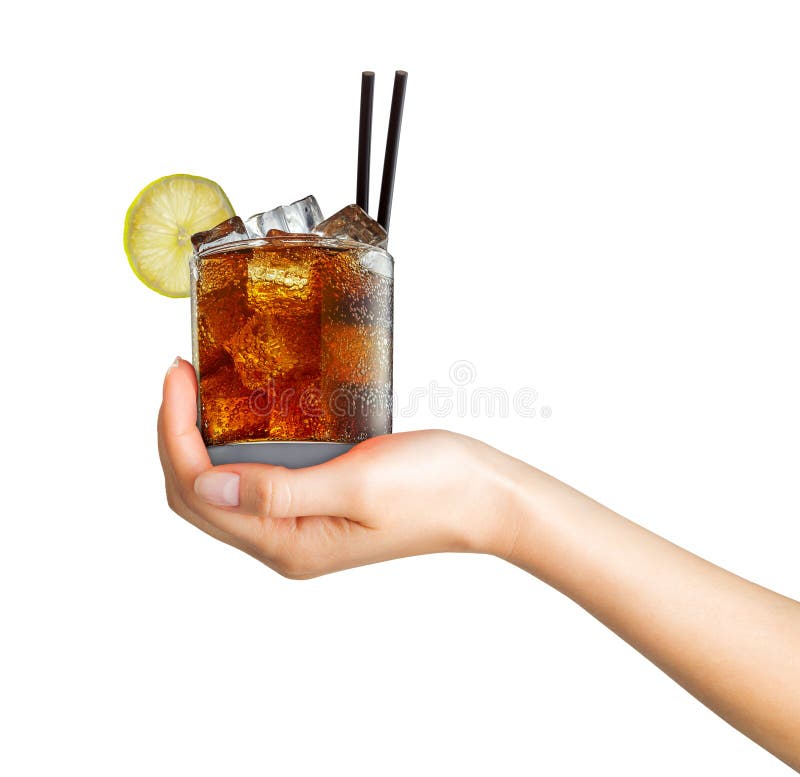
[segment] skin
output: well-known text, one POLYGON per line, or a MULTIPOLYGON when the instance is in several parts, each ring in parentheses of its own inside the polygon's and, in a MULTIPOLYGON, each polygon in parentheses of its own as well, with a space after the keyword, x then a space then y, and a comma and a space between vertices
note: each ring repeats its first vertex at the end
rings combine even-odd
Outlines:
POLYGON ((287 578, 304 579, 360 565, 419 554, 460 551, 491 554, 517 565, 562 592, 623 638, 715 713, 800 772, 800 603, 745 580, 706 561, 631 522, 557 480, 474 439, 443 431, 422 431, 372 438, 326 464, 297 470, 250 463, 212 467, 196 424, 197 384, 192 366, 179 358, 167 373, 158 425, 159 452, 164 471, 168 503, 175 512, 215 538, 243 550, 287 578))

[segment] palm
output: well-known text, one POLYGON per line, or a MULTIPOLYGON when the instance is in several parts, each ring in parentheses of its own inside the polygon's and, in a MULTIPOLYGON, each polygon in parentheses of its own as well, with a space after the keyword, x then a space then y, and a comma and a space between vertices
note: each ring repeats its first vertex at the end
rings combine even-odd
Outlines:
POLYGON ((159 420, 159 450, 165 477, 168 500, 175 511, 209 534, 248 553, 289 577, 305 577, 381 560, 414 554, 466 548, 464 539, 471 529, 460 517, 467 513, 485 520, 499 508, 486 500, 481 486, 489 457, 499 453, 476 441, 447 432, 423 431, 383 436, 362 442, 345 454, 322 465, 298 470, 255 464, 224 465, 213 469, 196 423, 196 379, 189 363, 181 362, 167 377, 159 420), (236 504, 231 508, 202 498, 194 491, 196 482, 208 477, 235 482, 236 504))

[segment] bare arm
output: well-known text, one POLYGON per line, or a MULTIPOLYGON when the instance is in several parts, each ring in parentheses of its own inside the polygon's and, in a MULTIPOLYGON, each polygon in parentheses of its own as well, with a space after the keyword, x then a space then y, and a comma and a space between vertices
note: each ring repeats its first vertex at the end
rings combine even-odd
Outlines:
POLYGON ((595 616, 728 722, 796 769, 800 770, 800 603, 735 576, 636 525, 553 478, 476 440, 445 432, 416 432, 373 438, 324 465, 298 470, 247 464, 212 467, 196 426, 196 381, 191 366, 181 361, 167 375, 159 423, 159 446, 169 504, 179 514, 215 538, 240 548, 287 577, 306 578, 391 558, 444 551, 470 551, 503 557, 558 589, 595 616))
POLYGON ((543 473, 526 467, 517 472, 516 483, 519 512, 518 533, 507 555, 509 560, 566 594, 653 662, 699 700, 731 724, 796 769, 800 771, 800 603, 729 573, 631 522, 543 473))

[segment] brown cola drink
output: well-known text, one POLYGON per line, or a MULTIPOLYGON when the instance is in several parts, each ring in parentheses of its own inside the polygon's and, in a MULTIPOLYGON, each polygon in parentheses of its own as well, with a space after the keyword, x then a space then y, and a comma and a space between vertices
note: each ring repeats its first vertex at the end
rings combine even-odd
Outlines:
POLYGON ((197 248, 191 264, 193 356, 199 384, 198 423, 207 446, 255 442, 298 442, 353 443, 391 431, 393 259, 384 249, 345 239, 298 234, 286 234, 197 248))

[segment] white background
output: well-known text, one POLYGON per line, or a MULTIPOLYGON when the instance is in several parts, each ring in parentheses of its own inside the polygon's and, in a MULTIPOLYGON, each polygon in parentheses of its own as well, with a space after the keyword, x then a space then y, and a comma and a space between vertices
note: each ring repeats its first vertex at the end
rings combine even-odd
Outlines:
POLYGON ((584 775, 783 775, 791 771, 725 724, 579 608, 520 571, 491 558, 453 555, 404 560, 300 583, 281 578, 248 557, 203 535, 168 511, 154 442, 162 375, 176 354, 190 355, 188 301, 160 298, 134 279, 122 249, 122 224, 130 200, 152 179, 178 171, 217 179, 243 217, 314 192, 327 214, 353 199, 360 70, 377 71, 375 149, 380 159, 394 68, 410 71, 392 225, 396 272, 396 388, 400 397, 434 379, 446 386, 452 361, 470 360, 483 386, 534 387, 552 418, 434 417, 425 409, 396 423, 398 429, 444 426, 477 436, 544 469, 681 545, 788 596, 800 597, 797 471, 800 439, 797 274, 800 239, 800 10, 796 2, 558 2, 428 5, 338 3, 18 3, 5 12, 0 53, 3 68, 2 179, 3 484, 0 773, 11 775, 584 775))

